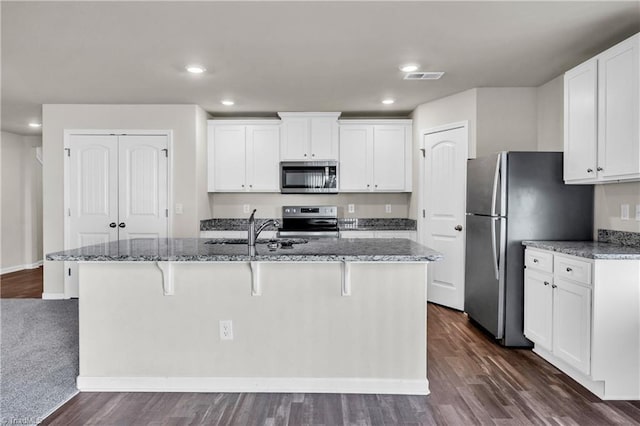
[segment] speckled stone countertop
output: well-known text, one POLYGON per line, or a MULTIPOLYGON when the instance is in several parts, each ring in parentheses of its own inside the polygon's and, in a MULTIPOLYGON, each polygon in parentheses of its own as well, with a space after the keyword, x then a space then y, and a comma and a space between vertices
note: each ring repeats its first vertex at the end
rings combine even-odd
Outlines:
POLYGON ((617 259, 621 260, 628 259, 635 259, 640 260, 640 247, 626 246, 604 242, 592 241, 523 241, 522 244, 528 247, 536 248, 553 251, 564 254, 592 259, 617 259))
POLYGON ((257 244, 255 255, 250 257, 247 244, 204 244, 211 239, 185 238, 170 238, 168 239, 136 239, 84 247, 73 250, 47 254, 46 259, 56 261, 180 261, 184 262, 239 261, 303 262, 345 261, 404 262, 426 262, 442 260, 442 254, 407 239, 339 239, 311 240, 305 244, 296 244, 291 248, 279 248, 272 251, 264 244, 257 244))
MULTIPOLYGON (((382 231, 386 230, 393 231, 403 231, 401 230, 413 231, 417 229, 417 224, 416 220, 403 218, 339 218, 338 225, 340 230, 359 231, 373 231, 377 230, 382 231)), ((240 218, 218 218, 214 219, 209 219, 200 221, 200 231, 233 231, 240 230, 245 231, 248 227, 248 219, 240 218)), ((259 226, 269 219, 256 219, 256 225, 259 226)), ((277 230, 272 226, 268 226, 265 230, 277 230)))

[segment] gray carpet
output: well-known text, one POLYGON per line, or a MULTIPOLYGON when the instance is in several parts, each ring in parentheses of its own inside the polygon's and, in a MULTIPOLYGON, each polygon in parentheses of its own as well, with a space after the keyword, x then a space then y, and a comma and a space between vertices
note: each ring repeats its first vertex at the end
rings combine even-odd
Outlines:
POLYGON ((67 400, 77 393, 75 382, 78 372, 78 300, 3 299, 0 302, 1 333, 0 338, 0 424, 36 424, 67 400))

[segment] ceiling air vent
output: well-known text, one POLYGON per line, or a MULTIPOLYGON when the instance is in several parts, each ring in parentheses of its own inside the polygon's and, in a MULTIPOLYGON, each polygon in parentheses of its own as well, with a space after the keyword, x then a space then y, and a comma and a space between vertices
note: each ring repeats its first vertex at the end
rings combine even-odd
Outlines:
POLYGON ((404 78, 406 80, 436 80, 441 78, 444 74, 444 72, 410 72, 412 73, 407 73, 404 78))

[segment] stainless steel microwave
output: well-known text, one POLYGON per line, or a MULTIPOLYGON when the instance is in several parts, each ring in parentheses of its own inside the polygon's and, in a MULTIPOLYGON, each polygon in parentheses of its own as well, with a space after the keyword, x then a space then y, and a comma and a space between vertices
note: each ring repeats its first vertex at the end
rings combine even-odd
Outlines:
POLYGON ((280 183, 281 193, 338 193, 338 165, 337 161, 310 161, 296 162, 289 161, 280 163, 280 183))

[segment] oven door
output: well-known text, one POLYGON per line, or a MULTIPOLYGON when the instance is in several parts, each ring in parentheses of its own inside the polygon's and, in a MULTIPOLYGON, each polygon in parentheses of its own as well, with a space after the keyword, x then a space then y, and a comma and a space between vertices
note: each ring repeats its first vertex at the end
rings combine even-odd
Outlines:
POLYGON ((338 193, 337 161, 326 161, 324 162, 280 162, 280 179, 281 193, 338 193))

